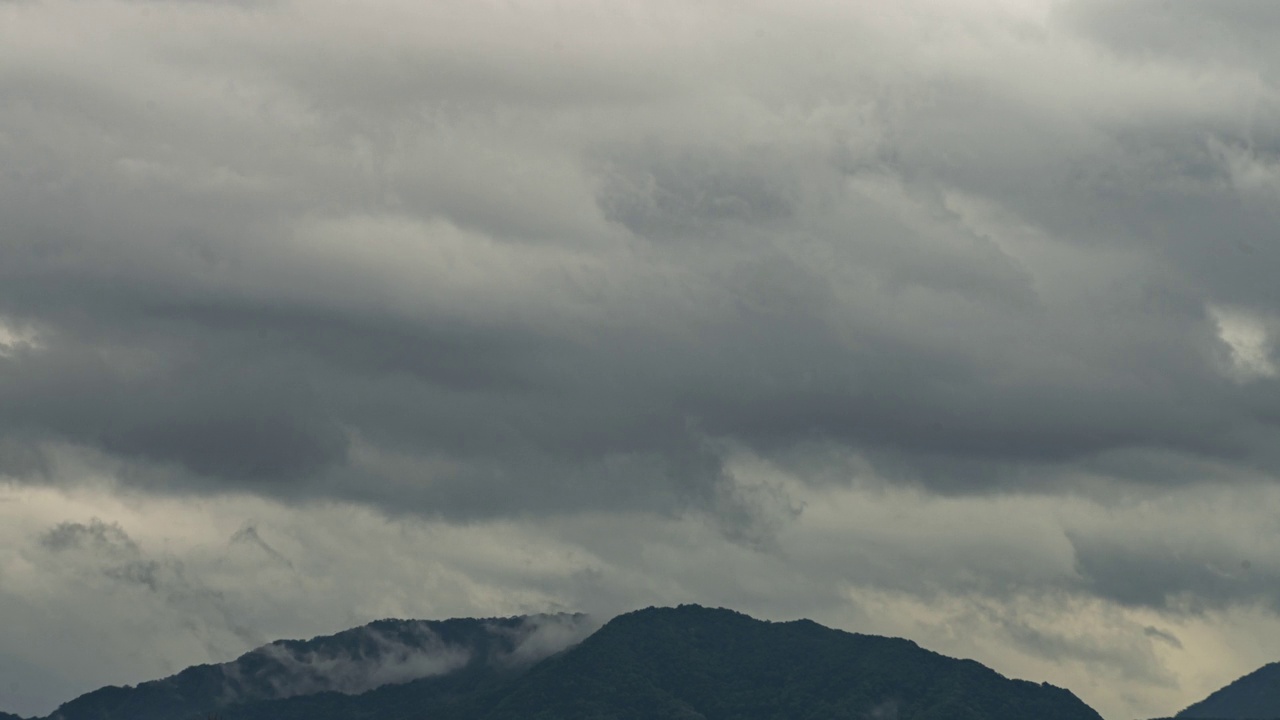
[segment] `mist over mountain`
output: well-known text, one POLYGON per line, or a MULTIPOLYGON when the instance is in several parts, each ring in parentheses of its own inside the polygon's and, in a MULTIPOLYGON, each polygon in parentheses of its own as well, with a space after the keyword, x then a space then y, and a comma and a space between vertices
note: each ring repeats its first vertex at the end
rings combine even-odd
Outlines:
POLYGON ((675 608, 651 608, 621 615, 597 630, 586 615, 556 615, 484 620, 408 621, 390 619, 310 641, 280 641, 248 653, 229 664, 195 666, 171 677, 130 687, 107 687, 63 704, 48 720, 194 720, 214 710, 227 720, 460 720, 676 718, 698 719, 829 718, 892 720, 1101 720, 1099 715, 1066 689, 1005 677, 974 661, 949 658, 907 640, 850 633, 824 627, 811 621, 766 622, 729 610, 686 605, 675 608))
POLYGON ((585 615, 536 615, 523 617, 434 621, 410 620, 383 620, 328 636, 305 640, 282 640, 262 646, 228 663, 194 666, 168 678, 142 683, 135 687, 103 687, 64 704, 49 716, 49 720, 166 720, 203 714, 231 706, 319 694, 353 695, 390 685, 455 673, 472 666, 495 672, 522 668, 585 637, 598 626, 585 615))
POLYGON ((1006 678, 973 660, 957 660, 926 650, 908 640, 847 633, 804 620, 781 623, 763 622, 732 611, 683 606, 672 609, 650 609, 619 616, 578 646, 531 669, 486 717, 495 719, 634 717, 709 718, 875 718, 907 720, 1010 720, 1032 718, 1043 720, 1097 720, 1100 716, 1066 689, 1006 678))
POLYGON ((1268 664, 1232 682, 1211 694, 1203 700, 1189 706, 1177 714, 1176 718, 1231 720, 1273 720, 1280 717, 1280 662, 1268 664))

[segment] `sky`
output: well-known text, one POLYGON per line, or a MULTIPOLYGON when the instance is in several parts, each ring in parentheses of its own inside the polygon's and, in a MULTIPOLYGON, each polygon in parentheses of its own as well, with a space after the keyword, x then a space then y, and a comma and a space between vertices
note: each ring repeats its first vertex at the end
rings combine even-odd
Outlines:
POLYGON ((602 618, 641 606, 698 602, 778 620, 806 617, 846 630, 901 636, 1014 676, 1066 686, 1110 720, 1166 716, 1280 656, 1280 281, 1280 5, 1268 0, 609 0, 0 0, 0 709, 31 716, 103 684, 139 683, 197 663, 225 661, 272 639, 321 635, 384 617, 443 618, 583 610, 602 618))

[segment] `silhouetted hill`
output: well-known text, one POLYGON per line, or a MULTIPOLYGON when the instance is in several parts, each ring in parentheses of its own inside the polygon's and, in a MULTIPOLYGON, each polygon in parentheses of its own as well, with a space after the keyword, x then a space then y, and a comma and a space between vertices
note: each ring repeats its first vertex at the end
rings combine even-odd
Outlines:
POLYGON ((383 620, 332 635, 305 641, 278 641, 249 652, 230 663, 194 666, 170 677, 129 687, 105 687, 67 702, 50 715, 48 720, 173 720, 197 716, 235 706, 247 706, 291 697, 350 697, 376 688, 432 677, 452 677, 454 682, 464 677, 498 675, 509 669, 521 669, 574 641, 594 628, 583 615, 558 615, 492 619, 456 619, 443 621, 383 620))
POLYGON ((26 720, 19 716, 3 712, 0 712, 0 720, 26 720))
POLYGON ((893 718, 907 720, 1099 720, 1099 715, 1066 690, 1007 678, 973 661, 952 659, 924 649, 907 640, 853 634, 826 628, 810 621, 766 623, 732 611, 683 606, 675 609, 649 609, 618 617, 581 644, 532 668, 485 717, 497 720, 520 718, 703 718, 707 720, 799 718, 893 718))
POLYGON ((214 709, 226 720, 638 720, 653 718, 704 720, 1100 720, 1099 715, 1065 689, 1006 678, 974 661, 944 657, 906 640, 847 633, 806 621, 771 623, 731 611, 683 606, 647 609, 619 616, 575 646, 573 630, 584 627, 579 616, 443 621, 386 621, 313 641, 273 643, 225 665, 194 667, 167 679, 130 688, 105 688, 63 705, 51 718, 66 720, 197 720, 214 709), (407 663, 418 663, 413 673, 401 668, 407 663))
POLYGON ((1280 717, 1280 663, 1273 663, 1264 666, 1216 691, 1203 700, 1190 706, 1178 713, 1176 717, 1180 719, 1194 718, 1200 720, 1215 718, 1231 720, 1274 720, 1280 717))
POLYGON ((583 642, 536 665, 524 674, 501 677, 474 672, 386 687, 357 697, 309 696, 229 709, 225 720, 474 720, 554 719, 561 720, 638 720, 642 718, 734 719, 847 718, 861 720, 1100 720, 1098 715, 1065 689, 1008 679, 975 662, 944 657, 904 640, 846 633, 808 622, 768 623, 730 611, 684 606, 674 609, 647 609, 618 617, 583 642))

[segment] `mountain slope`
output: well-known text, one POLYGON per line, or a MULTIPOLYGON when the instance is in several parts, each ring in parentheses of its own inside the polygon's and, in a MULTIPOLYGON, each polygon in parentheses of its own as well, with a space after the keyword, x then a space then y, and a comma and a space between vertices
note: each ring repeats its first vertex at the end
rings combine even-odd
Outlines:
MULTIPOLYGON (((503 669, 477 663, 450 674, 382 687, 357 696, 347 695, 332 692, 230 706, 221 711, 220 720, 390 720, 414 718, 429 718, 433 720, 468 720, 483 716, 483 709, 492 705, 502 694, 520 668, 503 669)), ((184 720, 204 720, 197 715, 184 720)))
POLYGON ((1194 718, 1198 719, 1217 718, 1235 720, 1274 720, 1280 717, 1280 663, 1272 663, 1242 677, 1211 694, 1205 699, 1188 707, 1177 714, 1176 718, 1194 718))
POLYGON ((647 609, 619 616, 576 645, 572 631, 584 627, 580 616, 443 621, 386 621, 314 641, 273 643, 224 666, 201 666, 137 688, 105 688, 64 705, 49 720, 200 720, 212 709, 228 720, 640 720, 663 718, 691 720, 792 720, 846 718, 853 720, 1101 720, 1097 714, 1067 690, 1004 677, 976 662, 945 657, 906 640, 846 633, 806 621, 773 624, 731 611, 683 606, 647 609), (399 667, 417 662, 418 678, 361 690, 389 677, 408 677, 399 667), (394 651, 413 644, 427 653, 394 651))
POLYGON ((921 648, 907 640, 852 634, 826 628, 809 621, 770 624, 730 611, 684 606, 673 609, 649 609, 618 617, 575 648, 548 659, 517 680, 511 691, 484 717, 494 720, 522 718, 681 718, 714 720, 770 718, 893 718, 911 720, 1100 720, 1096 713, 1067 690, 1008 679, 973 661, 952 659, 921 648))
POLYGON ((227 664, 193 666, 173 676, 132 687, 106 687, 76 698, 58 708, 47 720, 173 720, 198 716, 236 706, 248 706, 293 697, 334 697, 327 704, 341 705, 345 698, 380 687, 439 677, 480 678, 500 674, 504 668, 522 668, 579 638, 595 627, 580 614, 492 619, 458 619, 442 621, 386 620, 308 641, 278 641, 256 649, 227 664))

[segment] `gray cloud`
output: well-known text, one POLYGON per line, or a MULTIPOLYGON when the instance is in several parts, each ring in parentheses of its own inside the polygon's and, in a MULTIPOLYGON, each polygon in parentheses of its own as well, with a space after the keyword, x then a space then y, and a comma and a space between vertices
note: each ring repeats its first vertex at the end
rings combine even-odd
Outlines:
POLYGON ((492 625, 489 632, 509 636, 512 650, 497 655, 494 661, 500 665, 513 666, 522 666, 541 660, 576 644, 585 639, 603 624, 602 619, 584 615, 559 614, 555 615, 540 614, 526 617, 513 628, 492 625))
POLYGON ((52 574, 69 574, 87 587, 96 588, 103 592, 135 597, 140 592, 152 595, 157 603, 183 616, 183 623, 204 642, 210 652, 217 654, 238 643, 262 641, 261 635, 236 618, 234 605, 225 594, 190 574, 181 558, 165 555, 154 555, 144 550, 116 523, 108 523, 94 517, 89 523, 63 522, 39 536, 36 541, 38 551, 28 555, 28 560, 52 574))
MULTIPOLYGON (((587 10, 390 2, 357 16, 336 3, 70 2, 5 3, 0 35, 0 437, 0 473, 23 492, 91 493, 104 476, 121 496, 204 504, 247 496, 300 508, 371 507, 401 523, 548 523, 595 516, 652 524, 701 522, 762 563, 789 552, 819 557, 805 570, 937 602, 964 594, 1007 603, 1038 593, 1084 597, 1125 609, 1137 645, 1103 647, 996 612, 983 621, 1026 655, 1109 658, 1139 682, 1164 683, 1150 612, 1200 618, 1276 605, 1274 569, 1230 526, 1220 542, 1141 515, 1140 501, 1202 503, 1211 491, 1250 499, 1280 473, 1276 201, 1280 196, 1280 109, 1270 3, 1069 2, 991 7, 921 0, 886 14, 876 4, 733 7, 717 2, 587 10), (910 529, 829 545, 805 534, 828 492, 875 493, 874 487, 952 509, 910 529), (1032 528, 946 553, 919 539, 930 523, 963 537, 967 503, 1031 502, 1094 503, 1043 538, 1032 528), (1125 507, 1130 527, 1106 519, 1111 502, 1125 507)), ((248 601, 210 578, 260 571, 291 588, 309 561, 257 521, 233 518, 220 570, 203 574, 134 540, 95 507, 52 516, 25 551, 41 569, 115 592, 147 593, 211 626, 248 601)), ((613 559, 550 574, 573 598, 512 573, 492 581, 545 601, 595 603, 616 610, 649 591, 644 557, 616 547, 613 559)), ((787 607, 829 608, 843 590, 770 565, 813 595, 787 597, 787 607)), ((248 641, 206 627, 206 641, 225 649, 248 641)), ((746 604, 767 590, 738 588, 721 599, 746 604)), ((569 546, 610 545, 607 533, 587 533, 569 546)), ((1272 536, 1263 518, 1248 514, 1256 537, 1272 536)), ((236 632, 261 639, 267 619, 236 632)))
POLYGON ((1280 27, 1280 12, 1264 0, 1231 0, 1209 4, 1185 4, 1146 0, 1121 4, 1106 3, 1095 0, 1075 0, 1060 4, 1058 12, 1068 23, 1127 59, 1184 63, 1191 66, 1228 66, 1265 69, 1267 75, 1274 79, 1276 55, 1272 44, 1267 41, 1268 34, 1280 27))
POLYGON ((1176 635, 1152 626, 1148 626, 1143 629, 1143 632, 1146 636, 1154 638, 1180 649, 1182 649, 1183 645, 1176 635))
POLYGON ((477 655, 485 651, 484 660, 500 667, 524 666, 574 645, 599 627, 600 623, 580 615, 532 615, 515 622, 493 622, 485 629, 500 641, 486 651, 483 640, 447 641, 425 621, 383 620, 310 643, 295 641, 278 641, 262 646, 236 661, 219 665, 222 687, 220 694, 228 703, 281 698, 324 692, 360 694, 378 687, 452 673, 477 660, 477 655))
POLYGON ((1210 609, 1220 609, 1224 604, 1261 602, 1276 610, 1280 608, 1276 569, 1268 564, 1255 565, 1249 558, 1232 557, 1230 548, 1188 548, 1185 543, 1168 542, 1134 547, 1132 538, 1125 538, 1120 545, 1109 539, 1073 538, 1079 570, 1087 583, 1099 593, 1120 603, 1201 612, 1210 609))
MULTIPOLYGON (((83 499, 119 521, 39 524, 38 517, 67 513, 60 489, 14 486, 13 502, 0 505, 4 544, 21 555, 0 554, 0 610, 15 621, 0 630, 0 663, 15 655, 31 667, 58 661, 8 707, 34 713, 104 683, 130 684, 172 673, 188 664, 225 662, 273 637, 311 637, 388 616, 436 618, 582 609, 603 620, 624 609, 696 599, 775 619, 806 617, 849 630, 905 636, 950 655, 972 657, 1012 676, 1063 683, 1112 717, 1165 715, 1266 659, 1264 638, 1280 637, 1280 620, 1263 595, 1196 585, 1146 558, 1163 552, 1167 565, 1213 560, 1221 570, 1224 558, 1253 558, 1248 570, 1267 576, 1266 550, 1276 542, 1273 519, 1280 501, 1273 487, 1241 484, 1234 493, 1188 484, 1158 502, 1141 492, 1098 500, 1028 494, 942 496, 876 481, 818 486, 762 460, 734 454, 727 478, 776 524, 768 539, 738 536, 697 513, 663 519, 637 513, 589 512, 454 522, 381 514, 356 504, 299 505, 235 493, 198 501, 144 494, 121 504, 110 495, 83 499), (24 641, 48 622, 54 616, 70 647, 24 641), (1189 593, 1124 595, 1143 583, 1149 588, 1188 588, 1201 597, 1195 606, 1182 600, 1189 593), (283 563, 248 538, 245 527, 290 563, 283 563), (1235 650, 1244 636, 1254 638, 1255 653, 1235 650), (1121 570, 1104 574, 1106 556, 1121 570), (769 509, 779 494, 788 504, 769 509), (1123 573, 1142 570, 1136 582, 1123 573)), ((516 650, 510 660, 523 663, 577 640, 595 625, 544 619, 502 634, 516 650)), ((382 677, 364 655, 295 656, 300 682, 329 682, 320 668, 346 668, 334 678, 382 677)), ((388 661, 386 672, 418 665, 388 661)))
POLYGON ((285 556, 263 539, 259 533, 256 525, 247 523, 230 538, 229 545, 243 544, 260 549, 266 556, 292 570, 295 569, 293 563, 285 556))
MULTIPOLYGON (((284 698, 321 692, 357 694, 385 685, 445 674, 462 667, 471 659, 468 648, 443 644, 428 627, 409 629, 410 641, 384 635, 375 628, 362 628, 355 640, 357 650, 354 654, 346 648, 309 650, 292 647, 287 643, 273 643, 260 648, 254 652, 266 661, 266 668, 257 671, 269 679, 272 691, 270 697, 284 698)), ((243 686, 244 680, 238 676, 239 663, 224 666, 230 687, 243 686)))
MULTIPOLYGON (((12 146, 7 164, 51 189, 11 185, 4 199, 17 231, 4 259, 6 314, 40 329, 42 344, 7 356, 2 391, 9 436, 86 445, 131 463, 166 467, 189 476, 188 488, 252 487, 264 492, 356 498, 448 515, 505 513, 554 494, 549 506, 619 504, 667 511, 721 497, 718 438, 774 454, 814 439, 831 440, 874 458, 882 470, 952 491, 980 490, 1022 468, 1089 461, 1105 453, 1153 448, 1274 466, 1271 380, 1234 384, 1217 365, 1225 354, 1209 305, 1239 306, 1266 316, 1276 304, 1261 259, 1219 246, 1267 252, 1264 197, 1242 209, 1231 162, 1270 166, 1227 127, 1184 111, 1144 125, 1068 113, 978 60, 963 70, 891 71, 891 87, 860 79, 832 84, 825 106, 777 79, 695 63, 678 82, 661 65, 610 90, 591 76, 651 55, 644 43, 609 52, 537 22, 512 50, 550 75, 518 94, 529 64, 494 65, 473 52, 444 62, 445 40, 397 38, 380 59, 328 34, 325 14, 271 48, 256 31, 220 26, 229 11, 205 10, 219 32, 253 48, 237 66, 212 46, 188 56, 129 57, 172 91, 143 116, 126 86, 99 87, 85 104, 89 76, 42 83, 21 74, 8 82, 26 103, 5 122, 54 149, 41 157, 12 146), (543 41, 604 62, 577 82, 543 41), (351 455, 352 442, 403 459, 395 478, 351 455), (327 39, 346 69, 330 74, 302 60, 327 39), (55 117, 80 129, 69 143, 48 124, 55 117), (698 74, 727 93, 691 95, 698 74), (208 82, 245 83, 239 94, 210 93, 208 82), (208 106, 225 125, 185 121, 208 106), (572 137, 564 126, 594 119, 591 132, 572 137), (420 64, 436 72, 407 84, 420 64)), ((1053 43, 1014 47, 1044 63, 1060 62, 1053 43)), ((725 38, 726 51, 754 63, 756 49, 725 38)), ((780 59, 801 78, 817 69, 809 59, 780 59)), ((477 9, 458 22, 508 18, 477 9)), ((833 61, 855 65, 861 57, 844 49, 833 61)))

